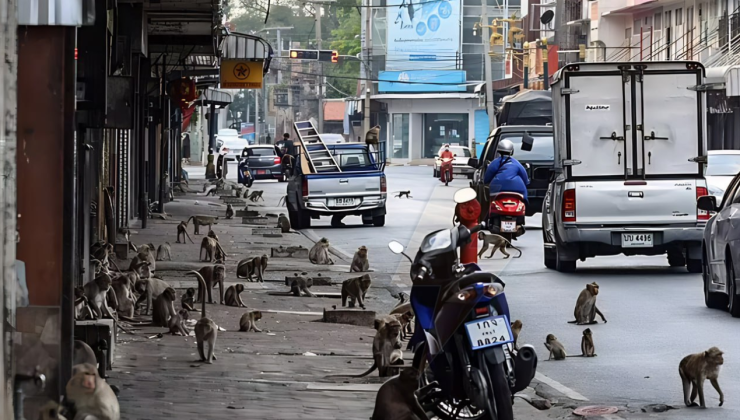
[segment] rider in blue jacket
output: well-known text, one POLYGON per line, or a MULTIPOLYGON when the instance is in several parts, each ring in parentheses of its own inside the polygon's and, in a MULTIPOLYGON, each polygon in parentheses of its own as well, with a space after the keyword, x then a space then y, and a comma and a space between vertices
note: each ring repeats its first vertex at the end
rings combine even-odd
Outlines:
POLYGON ((525 168, 513 157, 514 145, 510 140, 501 140, 496 148, 500 156, 492 161, 487 168, 484 177, 484 182, 490 184, 490 193, 495 194, 501 192, 515 192, 523 195, 525 202, 528 203, 527 190, 526 186, 530 183, 525 168))

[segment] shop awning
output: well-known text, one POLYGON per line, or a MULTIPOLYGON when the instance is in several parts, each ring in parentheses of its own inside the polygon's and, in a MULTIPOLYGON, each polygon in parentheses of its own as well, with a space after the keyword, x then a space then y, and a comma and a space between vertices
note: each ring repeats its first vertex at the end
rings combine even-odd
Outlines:
POLYGON ((657 5, 653 4, 658 2, 658 0, 648 0, 646 1, 634 1, 639 4, 637 4, 613 10, 606 12, 601 15, 602 17, 624 15, 629 15, 636 14, 647 11, 652 9, 657 5))

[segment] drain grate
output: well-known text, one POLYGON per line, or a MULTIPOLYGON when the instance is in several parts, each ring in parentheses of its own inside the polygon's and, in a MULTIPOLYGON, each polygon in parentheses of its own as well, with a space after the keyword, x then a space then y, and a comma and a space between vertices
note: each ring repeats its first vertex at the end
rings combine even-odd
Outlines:
POLYGON ((603 415, 614 414, 618 412, 618 408, 613 406, 586 406, 577 408, 573 412, 574 414, 580 416, 598 416, 603 415))

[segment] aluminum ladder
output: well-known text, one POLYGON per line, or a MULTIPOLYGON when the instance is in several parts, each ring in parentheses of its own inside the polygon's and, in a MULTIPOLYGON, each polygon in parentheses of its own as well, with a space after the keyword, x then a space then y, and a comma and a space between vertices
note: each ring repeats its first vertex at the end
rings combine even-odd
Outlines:
POLYGON ((294 123, 294 128, 298 136, 304 153, 309 163, 313 173, 334 172, 342 172, 339 166, 321 138, 318 132, 311 121, 300 121, 294 123))

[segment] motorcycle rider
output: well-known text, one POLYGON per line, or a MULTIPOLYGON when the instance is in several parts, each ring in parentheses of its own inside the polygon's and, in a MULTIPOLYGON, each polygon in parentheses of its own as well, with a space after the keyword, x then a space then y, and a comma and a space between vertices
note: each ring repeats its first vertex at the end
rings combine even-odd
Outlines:
POLYGON ((500 141, 497 147, 497 152, 500 156, 493 160, 487 167, 484 177, 484 182, 490 184, 490 194, 492 195, 501 192, 514 192, 522 195, 526 205, 528 205, 527 186, 530 182, 525 169, 518 160, 513 157, 514 151, 514 144, 509 140, 504 139, 500 141))
POLYGON ((449 148, 449 144, 444 144, 444 148, 442 152, 439 157, 441 161, 440 170, 440 180, 443 180, 451 181, 453 177, 452 172, 452 161, 455 155, 451 152, 449 148), (449 169, 449 180, 447 180, 444 174, 446 169, 449 169), (445 159, 451 159, 447 162, 445 162, 445 159))

